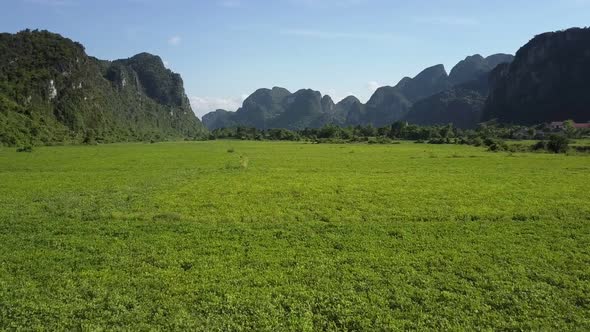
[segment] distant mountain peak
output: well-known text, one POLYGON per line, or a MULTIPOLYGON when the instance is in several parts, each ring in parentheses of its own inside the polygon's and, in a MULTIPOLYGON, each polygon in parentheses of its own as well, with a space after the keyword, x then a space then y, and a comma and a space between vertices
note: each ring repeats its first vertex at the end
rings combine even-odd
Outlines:
MULTIPOLYGON (((454 86, 451 76, 456 76, 461 63, 454 68, 450 76, 442 63, 424 69, 412 78, 405 77, 395 86, 384 86, 377 88, 365 106, 357 97, 349 96, 335 104, 331 97, 310 89, 300 89, 293 93, 283 88, 275 87, 271 89, 259 89, 246 99, 242 107, 236 114, 229 117, 221 116, 204 116, 203 121, 211 130, 223 125, 221 119, 230 123, 237 123, 262 129, 276 127, 292 129, 321 126, 328 123, 343 125, 371 124, 379 126, 403 119, 408 113, 414 103, 449 90, 454 86)), ((463 83, 481 78, 481 74, 489 72, 490 62, 494 63, 505 60, 510 55, 496 55, 486 58, 478 54, 466 57, 462 62, 469 68, 474 67, 478 70, 467 70, 459 81, 463 83)), ((464 87, 458 92, 453 90, 441 95, 447 100, 456 95, 467 100, 471 96, 478 96, 478 103, 481 99, 480 90, 486 90, 488 86, 481 88, 479 81, 474 86, 475 91, 471 92, 468 87, 464 87)))
POLYGON ((449 80, 452 85, 457 85, 477 79, 481 76, 489 73, 497 66, 502 63, 511 62, 513 58, 513 55, 503 54, 495 54, 485 58, 479 54, 477 54, 467 57, 461 61, 454 67, 452 69, 449 75, 449 80))
POLYGON ((360 103, 360 100, 356 97, 352 95, 350 95, 341 100, 338 104, 356 103, 360 103))

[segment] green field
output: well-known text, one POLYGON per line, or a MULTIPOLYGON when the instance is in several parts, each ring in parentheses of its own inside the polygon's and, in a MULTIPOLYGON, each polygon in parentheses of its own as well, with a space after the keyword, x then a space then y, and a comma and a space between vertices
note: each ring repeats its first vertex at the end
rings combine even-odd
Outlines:
POLYGON ((470 146, 410 144, 384 145, 318 145, 299 143, 217 141, 205 142, 48 147, 36 148, 33 153, 16 153, 14 149, 0 148, 0 329, 92 330, 115 329, 265 330, 270 331, 435 329, 440 330, 590 330, 590 157, 586 155, 558 155, 535 153, 493 153, 470 146))

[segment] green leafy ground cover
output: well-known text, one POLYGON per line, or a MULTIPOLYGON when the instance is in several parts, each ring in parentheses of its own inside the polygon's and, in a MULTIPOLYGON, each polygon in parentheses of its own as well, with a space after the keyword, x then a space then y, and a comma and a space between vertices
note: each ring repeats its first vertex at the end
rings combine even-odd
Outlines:
POLYGON ((202 142, 84 146, 38 147, 31 153, 16 153, 13 148, 0 148, 0 329, 141 329, 244 330, 388 330, 411 329, 462 330, 590 330, 590 160, 588 155, 558 155, 538 153, 492 153, 472 146, 411 144, 381 145, 317 145, 301 143, 214 141, 202 142))

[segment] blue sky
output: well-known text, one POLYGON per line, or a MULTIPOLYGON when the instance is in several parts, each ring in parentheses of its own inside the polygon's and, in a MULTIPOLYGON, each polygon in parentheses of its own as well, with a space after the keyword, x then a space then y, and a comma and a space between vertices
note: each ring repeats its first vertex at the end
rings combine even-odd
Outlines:
POLYGON ((337 101, 352 93, 365 102, 378 85, 395 85, 403 76, 413 76, 425 67, 441 63, 450 71, 454 64, 471 54, 513 53, 536 34, 576 26, 590 26, 590 0, 423 0, 407 1, 385 0, 103 0, 2 0, 0 15, 0 32, 16 32, 25 28, 50 30, 85 44, 88 54, 104 59, 126 58, 143 51, 160 55, 169 67, 182 75, 195 112, 200 116, 216 108, 236 109, 244 97, 260 87, 282 86, 292 91, 302 88, 311 88, 332 96, 337 101))

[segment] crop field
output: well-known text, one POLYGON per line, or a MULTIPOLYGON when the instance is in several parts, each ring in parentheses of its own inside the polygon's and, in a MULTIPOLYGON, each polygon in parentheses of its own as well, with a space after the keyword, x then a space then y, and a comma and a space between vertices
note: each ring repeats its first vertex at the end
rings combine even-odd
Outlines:
POLYGON ((590 330, 590 155, 558 155, 538 153, 494 153, 472 146, 412 144, 372 145, 213 141, 89 146, 38 147, 31 153, 16 153, 14 149, 0 148, 0 330, 27 329, 65 330, 148 329, 298 331, 327 330, 590 330))

